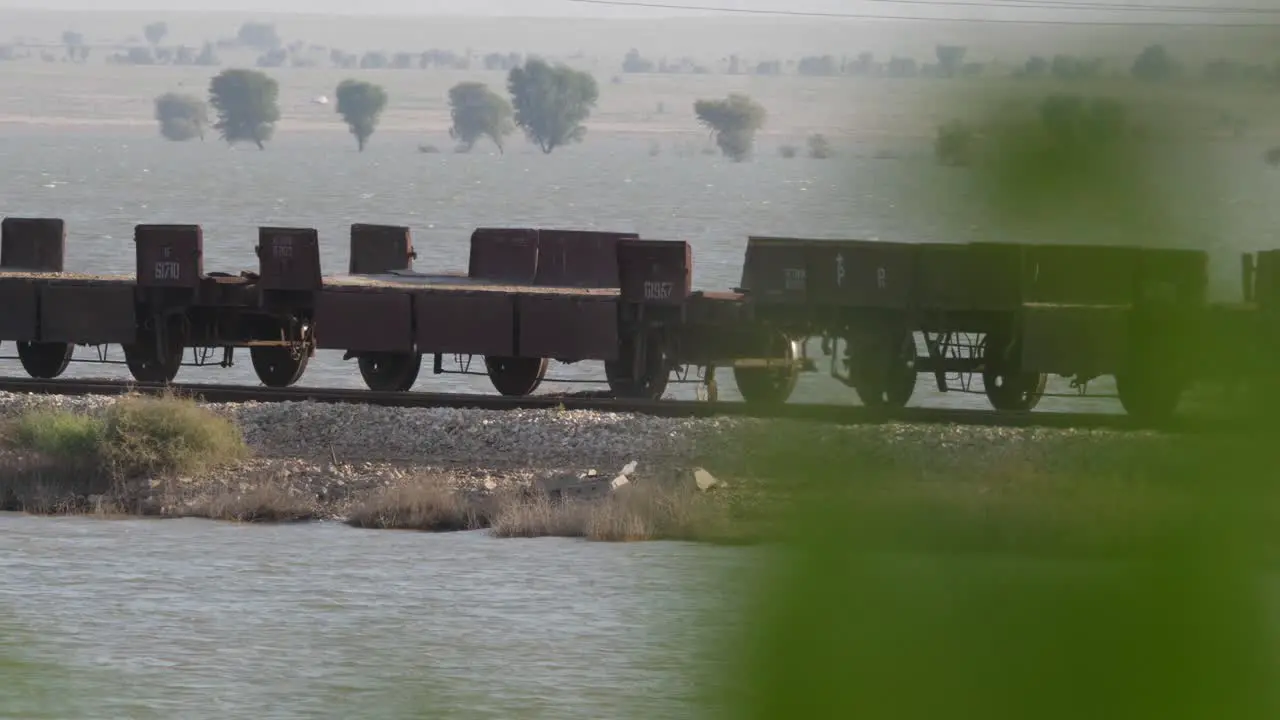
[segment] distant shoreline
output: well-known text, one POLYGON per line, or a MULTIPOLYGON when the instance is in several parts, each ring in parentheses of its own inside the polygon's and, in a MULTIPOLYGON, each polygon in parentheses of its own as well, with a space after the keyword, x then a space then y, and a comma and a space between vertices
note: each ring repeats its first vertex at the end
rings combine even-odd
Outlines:
MULTIPOLYGON (((56 131, 77 130, 86 132, 98 129, 156 130, 157 122, 151 119, 0 115, 0 128, 22 127, 56 131)), ((708 138, 708 132, 692 123, 688 127, 670 124, 610 123, 594 123, 588 120, 588 140, 592 135, 667 138, 679 138, 702 142, 708 138)), ((427 143, 435 139, 448 140, 449 126, 447 122, 415 123, 395 122, 380 126, 375 135, 412 135, 427 143)), ((283 119, 277 126, 276 133, 338 134, 347 135, 350 131, 335 117, 333 122, 283 119)), ((932 133, 914 132, 909 127, 896 132, 881 132, 863 131, 852 133, 835 129, 812 128, 812 132, 823 132, 833 137, 840 136, 862 138, 932 138, 932 133)), ((774 129, 765 128, 756 133, 759 138, 782 139, 804 138, 809 133, 799 129, 774 129)), ((215 139, 216 133, 209 131, 205 140, 215 139)))

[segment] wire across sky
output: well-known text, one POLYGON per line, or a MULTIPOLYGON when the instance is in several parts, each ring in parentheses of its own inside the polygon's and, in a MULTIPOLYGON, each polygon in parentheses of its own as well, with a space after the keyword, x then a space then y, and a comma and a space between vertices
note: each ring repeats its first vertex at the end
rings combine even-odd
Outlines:
MULTIPOLYGON (((1115 20, 949 17, 862 13, 784 10, 727 7, 723 6, 625 0, 564 0, 572 3, 634 8, 659 9, 723 14, 842 19, 890 20, 1003 24, 1090 25, 1095 26, 1253 28, 1261 27, 1280 27, 1274 20, 1265 22, 1231 21, 1115 20)), ((1280 8, 1234 7, 1210 7, 1202 5, 1164 5, 1125 3, 1110 3, 1080 0, 862 0, 867 3, 945 8, 986 8, 990 9, 1135 13, 1198 14, 1224 16, 1246 15, 1280 17, 1280 8)))

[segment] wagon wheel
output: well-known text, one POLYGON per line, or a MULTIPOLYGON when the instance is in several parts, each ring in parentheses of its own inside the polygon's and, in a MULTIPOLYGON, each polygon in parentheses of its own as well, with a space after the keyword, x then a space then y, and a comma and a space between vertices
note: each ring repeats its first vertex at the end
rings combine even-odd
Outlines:
POLYGON ((359 356, 358 365, 362 378, 369 389, 380 392, 408 392, 416 381, 420 371, 422 355, 415 353, 372 353, 359 356))
POLYGON ((1034 409, 1043 398, 1049 374, 1026 371, 1021 368, 1021 347, 1018 340, 1010 341, 1008 331, 989 333, 984 338, 982 364, 982 377, 985 393, 991 406, 998 411, 1011 412, 1028 412, 1034 409))
POLYGON ((292 346, 250 346, 250 355, 253 367, 258 378, 266 387, 288 387, 294 384, 302 377, 309 363, 310 355, 305 345, 300 344, 292 346))
POLYGON ((982 373, 985 393, 992 407, 998 411, 1019 412, 1029 412, 1036 407, 1044 396, 1048 377, 1046 373, 999 371, 988 369, 982 373))
POLYGON ((159 343, 154 336, 141 338, 139 342, 123 346, 126 364, 132 375, 138 382, 161 383, 168 383, 172 381, 180 369, 185 348, 184 334, 175 324, 164 335, 159 343))
POLYGON ((901 328, 887 333, 865 335, 860 339, 854 338, 848 342, 846 351, 851 383, 859 399, 865 406, 873 408, 903 408, 913 395, 917 380, 916 361, 916 348, 912 332, 901 328))
POLYGON ((1184 388, 1184 383, 1172 373, 1160 372, 1149 367, 1134 371, 1117 373, 1115 377, 1117 392, 1121 403, 1127 414, 1143 422, 1159 423, 1169 419, 1176 413, 1184 388))
POLYGON ((801 342, 787 337, 781 333, 772 337, 766 354, 770 356, 781 355, 789 364, 783 367, 734 367, 734 378, 740 393, 747 403, 766 405, 780 405, 786 403, 797 385, 800 369, 794 364, 801 354, 801 342))
POLYGON ((485 357, 486 368, 492 384, 503 396, 525 396, 534 392, 539 386, 545 376, 549 362, 546 358, 502 357, 485 357))
POLYGON ((67 343, 45 342, 17 342, 17 348, 20 361, 24 369, 32 378, 41 379, 53 379, 59 377, 66 369, 74 354, 74 345, 67 343))
POLYGON ((651 334, 643 345, 643 368, 638 379, 634 377, 635 351, 634 340, 628 339, 621 343, 618 360, 604 362, 606 380, 613 394, 617 397, 631 399, 661 399, 669 383, 671 368, 670 356, 660 336, 651 334))

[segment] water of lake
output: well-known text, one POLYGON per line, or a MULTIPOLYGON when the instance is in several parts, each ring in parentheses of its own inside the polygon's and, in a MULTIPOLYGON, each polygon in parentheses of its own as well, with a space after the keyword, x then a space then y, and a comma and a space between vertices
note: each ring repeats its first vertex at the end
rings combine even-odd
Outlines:
POLYGON ((606 718, 692 717, 694 697, 707 689, 704 673, 715 671, 696 651, 732 629, 737 608, 727 575, 741 568, 751 552, 667 543, 616 545, 557 540, 498 540, 481 532, 439 535, 354 530, 334 523, 291 527, 244 527, 201 521, 106 521, 0 516, 0 605, 4 615, 0 638, 0 718, 347 718, 351 717, 606 718))

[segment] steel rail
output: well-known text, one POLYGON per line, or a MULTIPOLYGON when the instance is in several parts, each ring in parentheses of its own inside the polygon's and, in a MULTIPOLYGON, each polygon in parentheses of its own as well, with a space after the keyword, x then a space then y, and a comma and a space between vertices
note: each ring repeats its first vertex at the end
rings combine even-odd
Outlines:
POLYGON ((1003 412, 981 409, 911 407, 893 410, 824 404, 792 403, 776 406, 763 406, 740 402, 716 402, 669 400, 653 401, 551 394, 517 397, 496 395, 413 392, 374 392, 369 390, 302 387, 278 388, 220 384, 155 384, 113 380, 42 380, 22 378, 0 378, 0 392, 74 396, 173 393, 210 403, 277 402, 310 402, 336 404, 365 404, 387 407, 507 410, 524 409, 557 409, 639 414, 671 418, 735 417, 795 420, 841 425, 860 425, 893 423, 932 424, 1019 428, 1100 429, 1127 431, 1157 430, 1169 432, 1194 432, 1232 429, 1235 423, 1213 422, 1203 419, 1180 418, 1158 427, 1146 425, 1125 414, 1048 412, 1003 412))

